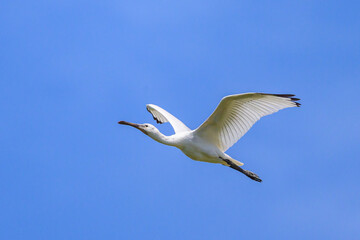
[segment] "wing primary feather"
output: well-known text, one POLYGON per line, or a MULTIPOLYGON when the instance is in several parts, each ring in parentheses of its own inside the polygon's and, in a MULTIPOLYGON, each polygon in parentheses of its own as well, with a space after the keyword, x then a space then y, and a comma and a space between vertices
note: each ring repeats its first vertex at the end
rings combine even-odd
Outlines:
POLYGON ((302 105, 299 103, 295 101, 297 101, 302 100, 298 98, 294 98, 295 95, 293 94, 275 94, 259 93, 262 95, 274 96, 282 98, 287 98, 294 102, 297 107, 299 107, 302 105))
POLYGON ((244 128, 249 128, 250 126, 248 125, 248 121, 247 123, 245 116, 246 118, 246 116, 240 108, 238 111, 238 116, 235 112, 233 115, 233 117, 239 119, 241 122, 244 130, 246 129, 244 128))
POLYGON ((251 117, 249 118, 255 122, 258 120, 256 116, 254 116, 253 111, 250 109, 245 105, 243 106, 246 111, 247 109, 247 114, 251 117))
POLYGON ((260 105, 257 105, 255 101, 253 102, 251 102, 251 107, 257 111, 257 112, 261 114, 261 115, 266 114, 267 111, 259 106, 260 105))
POLYGON ((231 127, 230 126, 230 130, 232 134, 232 138, 235 139, 236 139, 237 131, 236 133, 236 128, 233 123, 234 122, 230 120, 232 119, 228 119, 231 121, 228 121, 228 123, 231 127))
POLYGON ((296 96, 293 94, 275 94, 263 93, 259 93, 259 94, 263 95, 278 96, 276 97, 290 98, 296 96))
POLYGON ((246 111, 241 110, 240 111, 244 117, 243 120, 244 118, 244 122, 248 130, 249 129, 250 129, 252 125, 250 125, 250 123, 246 120, 250 117, 244 112, 246 111))
POLYGON ((232 115, 231 116, 234 120, 238 127, 241 132, 245 132, 245 126, 246 126, 243 121, 241 117, 240 116, 232 115))
POLYGON ((229 117, 235 130, 236 134, 239 134, 237 135, 241 134, 241 129, 239 125, 237 123, 236 119, 233 118, 232 115, 229 115, 229 117))
POLYGON ((172 126, 175 132, 175 133, 187 131, 191 131, 187 126, 178 119, 168 112, 160 107, 153 104, 147 104, 146 107, 147 110, 151 113, 153 117, 156 122, 161 124, 167 122, 169 122, 172 126))
POLYGON ((225 136, 230 136, 229 131, 228 132, 226 121, 224 124, 223 131, 227 133, 224 135, 225 145, 229 144, 228 138, 225 136))
POLYGON ((235 143, 262 117, 276 112, 282 109, 290 107, 300 106, 299 99, 292 94, 279 94, 257 93, 246 93, 242 94, 230 95, 223 98, 217 107, 207 120, 199 127, 195 131, 199 136, 203 137, 212 143, 218 146, 220 150, 225 151, 235 143))

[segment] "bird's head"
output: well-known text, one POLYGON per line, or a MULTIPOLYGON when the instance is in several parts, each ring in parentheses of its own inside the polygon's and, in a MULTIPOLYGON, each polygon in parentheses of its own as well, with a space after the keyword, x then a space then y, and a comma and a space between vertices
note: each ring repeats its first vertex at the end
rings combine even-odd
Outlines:
POLYGON ((149 135, 157 134, 159 132, 157 128, 151 124, 147 123, 142 124, 138 124, 125 121, 119 121, 118 124, 127 125, 134 127, 138 129, 144 133, 144 134, 149 135))

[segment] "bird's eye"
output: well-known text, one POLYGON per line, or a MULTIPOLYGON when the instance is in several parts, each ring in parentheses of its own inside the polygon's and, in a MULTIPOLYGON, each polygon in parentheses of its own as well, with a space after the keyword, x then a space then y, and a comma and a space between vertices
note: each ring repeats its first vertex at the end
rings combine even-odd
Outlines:
POLYGON ((148 127, 148 125, 145 125, 145 127, 148 127))

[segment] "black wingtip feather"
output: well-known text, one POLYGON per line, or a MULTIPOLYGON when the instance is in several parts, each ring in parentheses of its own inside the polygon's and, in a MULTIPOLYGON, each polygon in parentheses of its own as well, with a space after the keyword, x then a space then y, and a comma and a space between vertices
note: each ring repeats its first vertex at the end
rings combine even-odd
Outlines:
POLYGON ((261 93, 259 94, 266 95, 270 95, 280 97, 290 98, 296 96, 293 94, 273 94, 265 93, 261 93))
POLYGON ((302 105, 299 103, 295 101, 298 101, 301 99, 293 97, 296 95, 292 94, 271 94, 265 93, 261 93, 259 94, 266 95, 270 95, 279 97, 288 98, 295 103, 297 107, 299 107, 302 105))
POLYGON ((159 121, 157 118, 153 117, 153 118, 158 124, 162 124, 164 122, 159 121))
POLYGON ((155 117, 148 107, 147 105, 146 107, 147 111, 152 115, 154 120, 159 124, 163 124, 163 122, 162 122, 155 117))

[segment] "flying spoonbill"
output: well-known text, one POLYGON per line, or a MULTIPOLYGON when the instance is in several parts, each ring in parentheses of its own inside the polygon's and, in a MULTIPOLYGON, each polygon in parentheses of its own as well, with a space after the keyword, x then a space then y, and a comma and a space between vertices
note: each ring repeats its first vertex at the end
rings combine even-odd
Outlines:
POLYGON ((224 153, 243 136, 252 126, 256 122, 262 117, 276 112, 282 109, 292 107, 299 107, 298 98, 294 98, 295 95, 289 94, 246 93, 242 94, 230 95, 223 98, 215 110, 206 121, 201 124, 197 129, 193 130, 189 129, 185 124, 168 112, 160 107, 153 104, 146 105, 147 110, 151 113, 154 119, 161 124, 167 122, 171 124, 176 134, 169 136, 165 136, 154 126, 148 123, 143 124, 139 124, 122 121, 117 123, 135 127, 153 139, 163 144, 179 148, 185 155, 194 160, 213 163, 218 163, 232 168, 244 174, 255 181, 261 182, 262 180, 254 173, 239 167, 244 164, 224 153))

